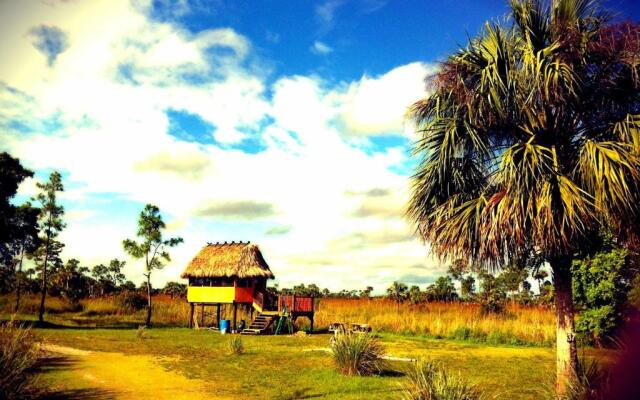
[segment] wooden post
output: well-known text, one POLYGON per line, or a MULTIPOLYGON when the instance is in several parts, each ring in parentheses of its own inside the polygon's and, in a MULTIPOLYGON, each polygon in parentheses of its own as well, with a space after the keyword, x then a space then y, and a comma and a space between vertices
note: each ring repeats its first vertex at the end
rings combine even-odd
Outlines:
POLYGON ((233 307, 233 322, 232 331, 236 329, 237 327, 237 320, 236 322, 237 314, 237 304, 234 300, 233 307))
POLYGON ((220 328, 221 312, 221 306, 219 302, 217 305, 217 326, 218 330, 220 328))
POLYGON ((200 326, 203 327, 204 327, 204 308, 205 308, 204 304, 201 304, 201 309, 200 314, 201 312, 200 319, 200 326))
POLYGON ((313 333, 314 327, 314 319, 313 312, 310 317, 310 333, 313 333))
POLYGON ((194 310, 194 303, 190 303, 190 315, 189 324, 189 328, 193 328, 194 310))
POLYGON ((252 322, 253 320, 253 316, 254 310, 253 305, 251 305, 249 306, 250 310, 250 318, 252 322))

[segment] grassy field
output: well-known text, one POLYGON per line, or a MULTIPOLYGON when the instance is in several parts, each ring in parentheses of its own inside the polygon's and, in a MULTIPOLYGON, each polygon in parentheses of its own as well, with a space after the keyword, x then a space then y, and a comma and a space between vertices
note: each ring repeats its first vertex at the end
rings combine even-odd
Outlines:
MULTIPOLYGON (((315 327, 321 330, 333 322, 353 322, 370 324, 376 331, 406 335, 418 335, 436 339, 443 338, 493 344, 552 346, 555 340, 555 322, 552 310, 544 307, 532 306, 508 305, 506 313, 499 315, 481 315, 479 305, 471 303, 452 303, 436 302, 414 305, 407 302, 399 305, 386 299, 318 299, 316 310, 315 327)), ((145 311, 126 313, 113 297, 83 299, 79 305, 72 305, 58 298, 51 298, 47 300, 48 319, 54 321, 67 321, 83 326, 111 326, 134 327, 144 322, 145 311)), ((188 325, 189 307, 184 299, 156 296, 154 300, 153 324, 168 327, 184 327, 188 325)), ((36 315, 39 300, 34 296, 24 298, 21 314, 36 315)), ((0 312, 8 313, 12 311, 13 297, 0 298, 0 312)), ((248 320, 249 316, 243 310, 239 310, 238 319, 248 320)), ((231 306, 223 310, 223 317, 231 318, 231 306)), ((309 323, 306 319, 300 319, 301 328, 309 323)), ((211 324, 215 316, 211 315, 204 322, 211 324)))
MULTIPOLYGON (((46 325, 33 329, 38 340, 48 344, 93 351, 90 356, 62 355, 45 364, 39 376, 39 385, 54 394, 53 398, 141 398, 140 393, 163 392, 165 397, 149 396, 149 398, 237 398, 282 399, 316 398, 329 399, 397 399, 402 397, 402 386, 406 381, 407 362, 391 362, 384 376, 364 377, 345 377, 337 372, 328 353, 330 335, 243 337, 246 354, 234 356, 227 355, 227 337, 211 331, 186 329, 188 307, 184 299, 155 298, 154 328, 142 331, 136 328, 144 319, 144 311, 130 314, 124 313, 111 298, 89 299, 76 306, 55 298, 49 301, 46 325)), ((453 303, 430 303, 423 305, 396 304, 385 300, 356 300, 324 299, 318 303, 316 319, 320 331, 330 322, 337 321, 369 323, 374 327, 387 354, 398 357, 433 358, 481 387, 488 399, 550 399, 556 354, 552 346, 553 322, 551 311, 543 308, 510 306, 507 315, 482 317, 476 305, 453 303)), ((27 298, 17 319, 32 321, 35 317, 35 298, 27 298)), ((612 351, 588 349, 586 355, 606 361, 615 355, 612 351)), ((12 298, 0 299, 1 319, 9 319, 12 298)))
MULTIPOLYGON (((35 333, 40 340, 53 344, 94 351, 126 354, 135 365, 137 356, 149 355, 165 369, 205 384, 205 390, 213 396, 244 398, 281 399, 313 398, 336 399, 398 399, 402 396, 403 371, 408 365, 402 362, 391 363, 386 376, 364 377, 345 377, 336 372, 329 354, 315 349, 327 348, 330 335, 322 334, 308 337, 286 336, 243 337, 246 353, 238 356, 228 356, 226 350, 227 337, 208 331, 195 331, 183 328, 159 328, 149 330, 142 340, 135 329, 66 329, 58 327, 52 329, 36 329, 35 333)), ((429 357, 439 361, 479 385, 490 398, 519 399, 544 399, 550 396, 549 388, 554 368, 553 349, 491 346, 452 341, 383 334, 380 339, 388 354, 403 357, 429 357)), ((62 394, 94 390, 105 390, 92 379, 84 379, 88 369, 80 369, 81 373, 74 374, 73 369, 63 363, 61 367, 46 368, 41 376, 40 384, 62 394)), ((120 364, 128 364, 125 357, 120 364)))

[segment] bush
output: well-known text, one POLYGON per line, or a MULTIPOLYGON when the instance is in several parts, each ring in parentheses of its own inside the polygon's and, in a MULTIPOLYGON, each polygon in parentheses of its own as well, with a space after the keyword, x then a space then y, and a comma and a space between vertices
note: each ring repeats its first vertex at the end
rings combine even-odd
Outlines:
POLYGON ((10 323, 0 324, 0 397, 7 399, 24 399, 31 398, 35 395, 33 387, 33 378, 32 371, 38 359, 38 351, 34 343, 34 340, 30 330, 17 327, 15 327, 10 323))
POLYGON ((136 291, 125 291, 119 295, 118 294, 117 301, 118 307, 126 313, 133 313, 140 310, 144 309, 147 305, 147 301, 146 297, 142 294, 136 291))
POLYGON ((382 358, 384 352, 382 347, 376 339, 371 334, 355 333, 343 333, 336 336, 331 346, 332 355, 338 369, 342 373, 349 376, 357 375, 362 376, 366 376, 381 373, 386 365, 382 358))
POLYGON ((471 336, 471 329, 465 326, 462 326, 457 328, 454 332, 454 339, 459 340, 468 340, 471 336))
POLYGON ((407 374, 409 381, 405 386, 405 398, 409 400, 476 400, 481 398, 480 392, 475 386, 470 384, 463 379, 460 374, 453 375, 444 368, 441 364, 437 364, 430 360, 418 360, 410 369, 407 374))
POLYGON ((590 342, 601 345, 608 341, 615 334, 623 319, 623 312, 631 286, 631 279, 627 262, 627 249, 614 249, 614 250, 597 253, 593 256, 580 260, 574 260, 572 265, 574 302, 580 312, 576 322, 576 331, 582 335, 590 342))
POLYGON ((579 359, 576 374, 576 379, 569 384, 567 394, 560 400, 606 400, 610 398, 608 394, 610 378, 610 375, 600 369, 598 363, 594 360, 588 361, 584 359, 579 359))
POLYGON ((244 348, 243 342, 241 336, 237 335, 231 335, 228 340, 227 345, 229 354, 232 355, 238 355, 243 354, 245 349, 244 348))

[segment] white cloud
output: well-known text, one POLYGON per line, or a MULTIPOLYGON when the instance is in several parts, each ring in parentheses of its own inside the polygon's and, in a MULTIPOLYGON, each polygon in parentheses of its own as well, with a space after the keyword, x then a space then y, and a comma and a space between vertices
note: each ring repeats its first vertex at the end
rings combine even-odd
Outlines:
POLYGON ((412 134, 412 130, 405 126, 405 116, 408 106, 426 95, 424 79, 436 71, 436 66, 416 62, 398 67, 379 77, 373 77, 363 76, 359 81, 351 83, 345 91, 340 96, 341 107, 339 119, 346 133, 357 135, 395 134, 401 133, 412 134))
POLYGON ((312 53, 323 55, 333 52, 333 48, 323 42, 319 41, 314 41, 310 49, 312 53))
MULTIPOLYGON (((429 275, 438 264, 425 258, 425 248, 409 236, 411 231, 402 214, 408 195, 408 181, 389 169, 407 159, 397 148, 372 153, 363 151, 354 140, 373 134, 401 133, 404 107, 424 94, 423 77, 432 67, 416 63, 399 67, 379 77, 364 76, 360 81, 331 85, 316 76, 284 76, 268 86, 265 76, 244 65, 260 63, 253 56, 251 43, 243 35, 228 28, 208 30, 194 35, 168 23, 153 22, 126 1, 105 1, 23 5, 12 2, 0 3, 0 22, 10 25, 9 36, 0 40, 2 54, 15 54, 15 62, 0 64, 0 80, 13 89, 0 87, 0 125, 17 119, 29 121, 35 132, 25 135, 10 129, 2 135, 2 147, 20 157, 30 168, 63 170, 68 189, 63 196, 78 208, 68 210, 68 226, 62 238, 67 244, 65 255, 81 258, 85 263, 105 262, 112 257, 122 257, 121 240, 134 234, 138 211, 131 211, 131 204, 155 203, 160 207, 174 235, 185 237, 185 243, 172 251, 174 261, 156 276, 156 284, 177 279, 182 268, 205 242, 220 240, 250 240, 260 243, 268 261, 283 284, 312 281, 334 288, 367 286, 364 278, 381 286, 423 265, 429 275), (239 143, 254 131, 264 142, 266 150, 253 154, 226 147, 181 141, 168 134, 167 109, 186 111, 213 125, 215 141, 230 145, 239 143), (69 36, 69 45, 50 66, 24 35, 32 27, 44 24, 57 26, 69 36), (43 121, 55 120, 60 129, 52 133, 43 121), (118 201, 127 202, 128 207, 117 208, 118 201), (13 10, 15 18, 6 17, 13 10)), ((139 281, 141 264, 129 259, 128 276, 139 281)), ((23 195, 35 191, 31 180, 20 188, 23 195)))

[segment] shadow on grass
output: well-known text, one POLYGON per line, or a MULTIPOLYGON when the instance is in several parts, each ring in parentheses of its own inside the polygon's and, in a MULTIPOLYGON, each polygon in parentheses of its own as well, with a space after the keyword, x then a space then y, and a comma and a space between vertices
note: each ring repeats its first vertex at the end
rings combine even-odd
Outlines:
POLYGON ((69 320, 79 324, 77 325, 68 325, 55 323, 46 321, 42 322, 31 320, 20 320, 0 319, 0 322, 6 322, 13 321, 13 323, 25 327, 40 329, 56 329, 63 330, 67 329, 74 330, 86 330, 105 329, 124 330, 137 329, 141 324, 133 322, 129 323, 122 323, 102 325, 93 325, 93 323, 82 323, 71 319, 69 320))
POLYGON ((117 398, 116 393, 108 390, 94 388, 88 389, 74 389, 51 392, 40 397, 41 400, 111 400, 117 398))
MULTIPOLYGON (((107 400, 116 399, 116 393, 112 391, 99 388, 84 388, 80 389, 63 389, 59 390, 45 389, 35 398, 42 400, 61 400, 65 399, 74 400, 107 400)), ((77 364, 77 360, 66 356, 56 356, 48 356, 41 359, 34 370, 37 374, 52 372, 59 370, 66 370, 74 368, 77 364)))

